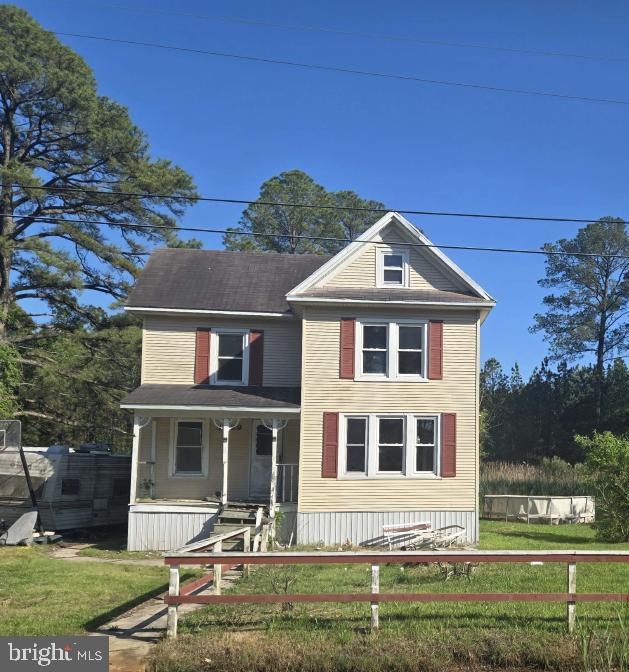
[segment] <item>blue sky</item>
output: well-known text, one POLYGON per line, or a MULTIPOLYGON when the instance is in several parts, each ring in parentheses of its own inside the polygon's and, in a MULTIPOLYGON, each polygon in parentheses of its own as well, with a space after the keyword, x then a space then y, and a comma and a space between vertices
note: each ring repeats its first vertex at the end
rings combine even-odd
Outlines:
MULTIPOLYGON (((191 173, 202 195, 255 199, 261 182, 286 169, 301 168, 330 190, 353 189, 363 197, 379 199, 392 208, 532 214, 575 217, 626 216, 629 211, 627 181, 629 107, 429 85, 209 57, 65 37, 63 41, 83 56, 95 72, 100 92, 128 106, 133 119, 149 136, 153 155, 170 159, 191 173)), ((627 62, 543 56, 293 30, 115 9, 116 1, 34 0, 19 3, 48 29, 178 45, 187 47, 505 87, 629 100, 628 9, 623 2, 462 2, 315 2, 138 2, 121 0, 119 5, 168 9, 182 12, 447 41, 627 58, 627 62)), ((483 328, 483 359, 495 355, 508 369, 516 360, 527 374, 547 352, 541 336, 527 332, 544 294, 536 282, 543 274, 543 257, 456 251, 449 255, 499 301, 483 328)), ((573 235, 577 225, 410 217, 435 243, 535 248, 548 241, 573 235)), ((198 204, 184 217, 183 224, 226 228, 237 223, 241 209, 237 206, 198 204)), ((197 234, 208 248, 221 247, 221 237, 197 234)))

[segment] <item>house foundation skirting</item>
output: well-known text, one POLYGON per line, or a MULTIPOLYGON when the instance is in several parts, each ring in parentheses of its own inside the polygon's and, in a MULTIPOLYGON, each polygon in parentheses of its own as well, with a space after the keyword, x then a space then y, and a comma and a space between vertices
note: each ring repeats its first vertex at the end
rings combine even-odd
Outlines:
POLYGON ((128 539, 127 548, 131 551, 164 550, 171 550, 208 536, 212 530, 218 507, 161 506, 145 505, 138 504, 130 507, 128 522, 128 539))
MULTIPOLYGON (((211 505, 199 507, 170 505, 136 504, 130 506, 128 522, 128 538, 127 547, 129 551, 172 550, 207 537, 211 534, 217 515, 218 507, 211 505)), ((292 504, 277 504, 276 508, 278 519, 277 539, 282 543, 296 542, 296 506, 292 504)))
POLYGON ((478 542, 478 511, 438 511, 358 512, 339 511, 335 512, 297 512, 297 543, 307 544, 340 545, 348 540, 356 544, 381 537, 383 525, 398 524, 425 521, 430 521, 434 529, 451 525, 460 525, 466 528, 465 543, 474 544, 478 542))

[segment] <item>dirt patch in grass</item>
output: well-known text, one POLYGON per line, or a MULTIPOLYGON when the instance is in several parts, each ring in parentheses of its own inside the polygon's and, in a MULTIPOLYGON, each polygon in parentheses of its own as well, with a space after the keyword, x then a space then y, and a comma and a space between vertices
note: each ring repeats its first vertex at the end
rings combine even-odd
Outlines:
POLYGON ((315 634, 307 638, 297 638, 276 633, 246 632, 225 634, 220 637, 201 635, 182 636, 175 646, 170 642, 162 642, 153 652, 149 665, 151 672, 287 672, 297 670, 308 672, 445 672, 493 670, 508 670, 512 672, 528 670, 545 670, 555 672, 573 672, 582 668, 577 638, 565 636, 539 636, 533 641, 523 633, 515 634, 501 631, 458 633, 454 636, 446 631, 419 638, 384 632, 374 634, 360 630, 340 636, 315 634))

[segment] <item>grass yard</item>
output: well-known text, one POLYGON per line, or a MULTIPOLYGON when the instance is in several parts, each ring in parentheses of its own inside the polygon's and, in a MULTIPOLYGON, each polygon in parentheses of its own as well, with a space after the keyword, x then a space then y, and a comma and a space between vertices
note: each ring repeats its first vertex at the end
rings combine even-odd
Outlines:
MULTIPOLYGON (((0 552, 0 635, 55 635, 74 634, 91 630, 153 595, 167 589, 168 573, 166 568, 90 562, 67 561, 50 557, 51 547, 1 547, 0 552)), ((121 559, 127 555, 120 554, 121 559)))
MULTIPOLYGON (((158 648, 153 662, 156 672, 191 672, 195 670, 274 670, 353 670, 364 672, 379 670, 531 669, 584 670, 597 650, 608 650, 613 635, 613 658, 629 660, 629 621, 619 604, 579 604, 577 610, 581 635, 566 636, 565 605, 549 603, 463 603, 421 604, 389 603, 380 605, 380 631, 376 634, 369 633, 369 604, 298 604, 288 612, 279 605, 246 605, 205 607, 181 621, 182 636, 174 646, 171 642, 158 648)), ((445 581, 436 566, 381 566, 380 592, 565 592, 567 571, 564 564, 538 566, 506 564, 479 565, 469 581, 462 577, 445 581)), ((278 586, 290 583, 287 593, 370 592, 370 567, 358 565, 289 566, 259 569, 233 587, 234 592, 283 592, 278 586)), ((629 549, 629 544, 606 545, 595 543, 593 531, 587 526, 551 526, 483 521, 481 525, 481 549, 629 549)), ((577 565, 577 590, 583 592, 627 592, 629 588, 629 564, 608 565, 595 563, 577 565)))

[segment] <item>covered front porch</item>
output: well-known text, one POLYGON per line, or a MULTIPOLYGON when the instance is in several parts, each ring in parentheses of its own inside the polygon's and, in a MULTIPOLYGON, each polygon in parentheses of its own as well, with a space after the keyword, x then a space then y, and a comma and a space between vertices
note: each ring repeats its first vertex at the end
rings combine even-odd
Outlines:
POLYGON ((196 393, 190 400, 188 387, 187 404, 176 403, 184 390, 170 390, 170 404, 156 403, 155 394, 162 396, 173 386, 141 386, 124 401, 123 406, 134 409, 134 423, 128 545, 129 550, 169 550, 210 534, 218 512, 228 506, 263 506, 269 521, 273 526, 278 509, 284 511, 278 536, 290 535, 290 525, 295 516, 298 493, 299 449, 299 406, 286 399, 286 391, 278 398, 262 388, 255 388, 255 394, 242 387, 237 390, 192 388, 196 393), (136 394, 142 387, 161 388, 142 391, 143 395, 136 394))

